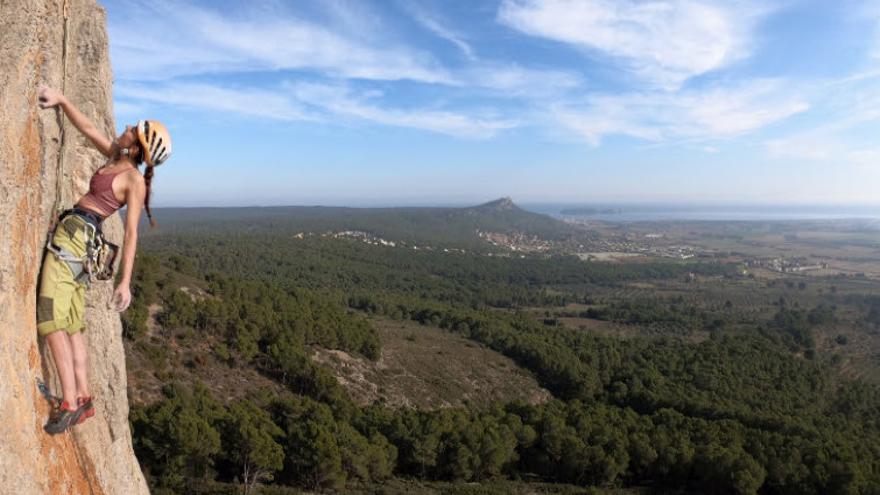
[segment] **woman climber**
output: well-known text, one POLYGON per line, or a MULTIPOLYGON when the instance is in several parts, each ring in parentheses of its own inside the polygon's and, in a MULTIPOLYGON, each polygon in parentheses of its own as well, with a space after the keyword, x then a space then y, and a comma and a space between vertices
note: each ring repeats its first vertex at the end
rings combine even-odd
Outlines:
MULTIPOLYGON (((156 167, 163 163, 171 153, 171 142, 167 129, 158 121, 142 120, 134 126, 128 126, 114 141, 103 135, 62 93, 42 85, 39 89, 39 104, 41 108, 60 107, 70 121, 109 160, 92 175, 88 192, 77 201, 74 207, 62 213, 48 243, 43 262, 37 306, 38 332, 48 341, 60 378, 63 396, 45 428, 47 432, 55 434, 94 415, 95 411, 88 388, 86 347, 81 333, 84 329, 84 304, 85 288, 102 262, 111 268, 113 262, 99 259, 102 247, 108 245, 101 234, 102 221, 126 205, 125 233, 121 264, 121 276, 112 298, 116 311, 124 311, 131 302, 130 283, 136 248, 137 230, 141 210, 144 206, 151 224, 155 226, 149 206, 151 181, 156 167), (138 167, 143 163, 146 167, 142 175, 138 167)), ((104 278, 111 278, 112 271, 102 267, 104 278)))

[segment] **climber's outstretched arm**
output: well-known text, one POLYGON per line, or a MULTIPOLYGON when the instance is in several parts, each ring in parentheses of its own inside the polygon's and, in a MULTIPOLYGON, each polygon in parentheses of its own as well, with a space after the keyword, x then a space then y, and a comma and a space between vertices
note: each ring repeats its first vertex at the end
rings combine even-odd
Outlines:
POLYGON ((67 117, 76 128, 85 136, 90 139, 97 149, 104 155, 109 158, 111 154, 112 140, 98 131, 94 124, 59 92, 42 84, 38 91, 39 104, 41 108, 48 108, 58 106, 62 108, 67 117))
POLYGON ((146 194, 146 186, 142 175, 138 173, 131 173, 131 186, 127 189, 126 200, 126 210, 125 231, 122 252, 122 258, 120 266, 121 274, 118 285, 113 294, 113 303, 117 311, 123 311, 129 306, 131 299, 130 285, 137 242, 137 229, 146 194))

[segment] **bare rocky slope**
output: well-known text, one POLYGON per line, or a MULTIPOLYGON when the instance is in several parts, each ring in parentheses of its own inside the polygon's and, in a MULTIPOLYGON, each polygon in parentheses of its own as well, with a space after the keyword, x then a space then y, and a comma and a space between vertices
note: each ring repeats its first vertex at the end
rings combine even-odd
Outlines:
MULTIPOLYGON (((41 376, 54 391, 60 389, 50 352, 36 331, 36 291, 43 246, 59 185, 63 206, 67 207, 86 190, 90 173, 103 163, 101 158, 55 110, 40 110, 36 103, 36 89, 40 81, 60 89, 104 132, 113 133, 111 80, 105 12, 92 0, 0 0, 0 221, 0 419, 0 493, 33 494, 146 494, 148 489, 133 451, 129 426, 125 360, 119 316, 106 308, 112 289, 108 282, 94 284, 87 296, 87 333, 91 390, 96 399, 97 414, 85 423, 54 437, 42 431, 50 408, 34 385, 41 376)), ((104 223, 109 239, 121 243, 122 223, 116 216, 104 223)))

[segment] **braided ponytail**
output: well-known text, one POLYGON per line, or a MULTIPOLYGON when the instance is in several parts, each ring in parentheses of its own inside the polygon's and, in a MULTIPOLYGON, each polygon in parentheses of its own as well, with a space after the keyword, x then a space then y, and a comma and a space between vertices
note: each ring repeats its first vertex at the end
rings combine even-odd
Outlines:
POLYGON ((146 192, 144 204, 151 228, 157 227, 157 224, 153 218, 150 207, 151 186, 151 182, 154 174, 154 166, 146 165, 144 176, 146 187, 146 192))

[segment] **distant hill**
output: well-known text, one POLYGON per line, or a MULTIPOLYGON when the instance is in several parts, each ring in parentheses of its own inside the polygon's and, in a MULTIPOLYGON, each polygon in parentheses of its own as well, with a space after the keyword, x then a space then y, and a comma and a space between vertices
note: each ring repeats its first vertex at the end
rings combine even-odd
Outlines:
POLYGON ((486 211, 511 211, 509 210, 524 211, 515 204, 510 197, 505 197, 474 207, 469 208, 467 209, 486 211))
POLYGON ((518 232, 529 235, 533 235, 545 239, 559 239, 569 236, 575 232, 574 228, 563 222, 543 214, 534 213, 525 210, 516 205, 509 197, 505 197, 473 207, 450 210, 450 219, 453 224, 464 224, 471 228, 486 231, 507 233, 518 232))
POLYGON ((315 206, 200 208, 168 208, 156 209, 156 216, 164 232, 223 231, 228 229, 238 232, 244 231, 257 233, 266 229, 317 233, 350 230, 363 231, 388 240, 431 244, 437 246, 452 246, 473 247, 486 245, 477 235, 477 231, 524 234, 550 240, 565 239, 577 234, 576 230, 567 224, 548 216, 523 210, 509 198, 503 198, 483 204, 466 208, 434 207, 361 208, 315 206))

